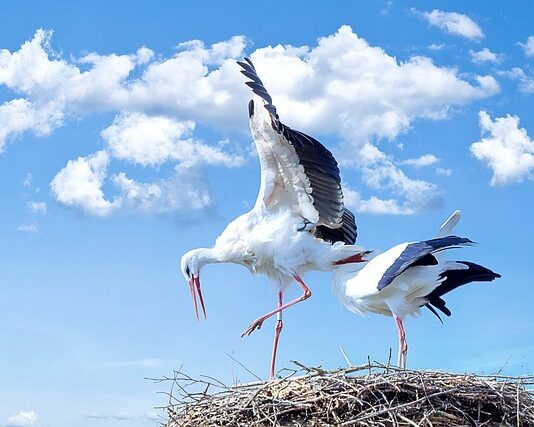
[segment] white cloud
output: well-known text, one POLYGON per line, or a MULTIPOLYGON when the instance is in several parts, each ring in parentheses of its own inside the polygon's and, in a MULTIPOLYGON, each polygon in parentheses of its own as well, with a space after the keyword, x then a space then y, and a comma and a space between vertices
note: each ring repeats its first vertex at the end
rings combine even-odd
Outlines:
POLYGON ((385 199, 374 196, 364 200, 358 191, 352 189, 345 184, 343 188, 345 201, 349 207, 353 208, 358 212, 377 214, 408 215, 438 207, 442 204, 442 196, 434 184, 421 180, 414 180, 405 175, 403 171, 396 166, 391 158, 370 144, 366 144, 360 152, 359 156, 362 160, 362 176, 363 182, 372 189, 378 191, 389 190, 400 199, 390 198, 385 199))
POLYGON ((446 12, 436 9, 435 9, 430 12, 420 12, 412 8, 412 12, 424 18, 431 25, 439 28, 448 33, 464 37, 473 40, 481 40, 484 36, 482 30, 470 17, 456 12, 446 12))
POLYGON ((347 26, 343 26, 333 35, 321 38, 315 48, 304 47, 297 49, 290 46, 279 46, 256 49, 252 56, 259 73, 272 94, 282 119, 289 124, 312 133, 336 133, 361 145, 372 137, 395 138, 401 132, 407 130, 415 118, 446 118, 451 106, 464 104, 496 94, 500 88, 492 76, 475 76, 476 86, 459 78, 456 70, 435 66, 430 58, 418 56, 401 63, 380 48, 370 46, 364 39, 360 38, 347 26))
POLYGON ((212 147, 192 139, 191 135, 196 123, 189 121, 180 122, 164 116, 148 116, 139 112, 117 116, 112 125, 102 131, 101 135, 106 141, 112 155, 116 158, 147 166, 155 166, 167 161, 175 161, 185 166, 192 166, 198 164, 219 164, 229 167, 241 165, 244 160, 241 156, 228 154, 217 147, 212 147))
POLYGON ((25 177, 22 182, 23 186, 27 187, 31 187, 33 182, 33 177, 31 173, 27 173, 25 177))
POLYGON ((136 53, 136 63, 139 65, 143 65, 151 61, 153 58, 155 54, 152 50, 148 48, 143 46, 143 47, 139 48, 136 53))
MULTIPOLYGON (((128 205, 139 211, 166 211, 168 206, 184 206, 186 198, 172 203, 175 194, 157 196, 158 191, 170 191, 169 180, 158 178, 147 184, 138 183, 115 169, 109 173, 121 194, 112 198, 104 196, 103 185, 108 173, 108 163, 113 160, 112 168, 120 167, 120 160, 151 167, 167 162, 189 168, 199 163, 232 167, 243 163, 243 156, 228 151, 228 146, 208 144, 195 137, 196 125, 208 126, 219 131, 246 129, 246 104, 251 95, 234 60, 243 56, 247 41, 242 35, 208 46, 198 40, 181 43, 173 56, 165 59, 145 46, 128 55, 90 53, 80 58, 65 58, 51 49, 51 31, 38 30, 32 39, 26 42, 16 51, 0 50, 0 82, 23 96, 0 105, 0 149, 10 139, 25 132, 45 136, 72 118, 79 118, 94 112, 114 112, 117 118, 102 133, 106 145, 106 153, 70 161, 51 183, 52 190, 60 202, 95 215, 105 216, 128 205), (159 207, 152 209, 147 206, 152 202, 159 207)), ((419 56, 400 62, 379 47, 371 46, 345 25, 334 34, 320 38, 315 46, 270 46, 256 49, 251 55, 262 78, 272 94, 283 122, 311 134, 336 134, 344 141, 344 146, 357 153, 372 141, 384 138, 393 139, 410 128, 414 120, 422 118, 434 120, 446 118, 454 107, 494 95, 500 90, 493 76, 460 77, 458 70, 434 65, 430 58, 419 56)), ((386 179, 382 189, 405 199, 399 202, 403 207, 411 186, 424 186, 428 196, 436 190, 431 184, 409 178, 389 159, 370 166, 362 160, 346 161, 366 173, 370 168, 383 169, 385 176, 398 175, 403 179, 386 179)), ((201 201, 194 206, 207 206, 210 195, 203 190, 196 195, 193 187, 179 187, 201 201)), ((418 207, 428 205, 419 200, 418 207)))
POLYGON ((65 116, 86 114, 102 111, 142 111, 146 113, 164 111, 180 120, 192 120, 234 128, 246 123, 246 106, 238 102, 248 97, 248 90, 243 84, 243 77, 238 72, 234 59, 242 56, 246 41, 241 35, 207 47, 201 41, 183 42, 175 56, 159 61, 152 50, 142 46, 135 54, 125 55, 90 53, 77 60, 68 60, 52 50, 50 44, 52 32, 39 29, 31 40, 24 43, 18 51, 12 52, 6 49, 0 50, 0 82, 15 91, 24 94, 25 98, 11 101, 0 106, 6 111, 0 114, 0 124, 12 124, 0 132, 0 142, 4 142, 8 137, 32 130, 39 136, 48 135, 53 128, 61 125, 65 116), (132 78, 131 73, 139 67, 145 68, 140 78, 132 78), (243 117, 237 116, 235 111, 244 111, 243 117))
POLYGON ((26 233, 37 234, 39 231, 37 224, 31 223, 33 224, 22 224, 17 227, 17 231, 23 232, 26 233))
POLYGON ((125 173, 119 173, 112 178, 112 182, 121 191, 120 201, 125 209, 145 213, 166 213, 180 211, 184 212, 201 209, 211 205, 211 199, 205 181, 199 174, 198 170, 194 168, 176 167, 174 175, 170 179, 149 183, 140 183, 127 177, 125 173))
POLYGON ((534 55, 534 35, 530 35, 527 39, 525 43, 521 43, 521 42, 518 43, 522 48, 526 57, 533 57, 534 55))
POLYGON ((80 157, 76 160, 71 160, 55 177, 50 185, 53 193, 58 201, 68 206, 77 208, 89 214, 104 217, 119 211, 160 214, 180 211, 185 212, 197 210, 207 207, 212 203, 205 180, 196 168, 177 166, 171 178, 148 183, 140 183, 130 178, 123 172, 114 175, 108 179, 108 167, 110 159, 106 151, 100 151, 87 157, 80 157), (103 187, 107 181, 113 184, 119 193, 110 199, 104 194, 103 187))
POLYGON ((409 159, 402 161, 402 164, 412 166, 416 168, 420 168, 430 166, 440 161, 440 159, 435 156, 431 154, 426 154, 419 157, 420 158, 409 159))
POLYGON ((443 43, 441 44, 432 44, 428 46, 429 49, 434 51, 438 51, 442 50, 445 46, 445 44, 443 43))
POLYGON ((415 213, 415 211, 409 208, 399 206, 399 202, 394 199, 388 199, 386 200, 373 196, 368 199, 362 199, 360 193, 345 185, 343 189, 345 205, 358 213, 364 213, 380 215, 409 215, 415 213))
POLYGON ((80 73, 79 70, 74 66, 61 59, 57 59, 50 47, 52 32, 40 29, 35 32, 33 39, 25 42, 18 51, 12 53, 6 49, 0 50, 0 82, 13 89, 34 97, 50 97, 53 91, 61 92, 61 84, 80 73))
POLYGON ((380 10, 380 14, 383 15, 388 15, 390 11, 393 4, 393 2, 392 0, 388 0, 386 3, 384 8, 380 10))
MULTIPOLYGON (((492 77, 477 78, 475 86, 459 78, 456 70, 435 66, 429 58, 415 57, 401 64, 380 48, 371 46, 345 25, 334 34, 320 39, 316 47, 275 46, 256 49, 252 56, 286 121, 295 121, 294 125, 308 125, 309 129, 323 132, 350 135, 351 125, 364 124, 365 136, 393 137, 409 127, 411 121, 418 117, 443 118, 449 105, 459 105, 496 94, 498 86, 492 77)), ((171 58, 155 60, 153 55, 143 54, 143 47, 134 55, 109 55, 89 54, 78 60, 90 69, 82 71, 75 62, 64 60, 50 49, 51 33, 40 30, 14 54, 4 49, 0 57, 0 82, 26 95, 33 103, 53 100, 60 117, 74 113, 86 114, 92 111, 118 111, 124 113, 137 112, 152 116, 158 111, 175 120, 206 124, 219 129, 232 128, 244 129, 246 121, 246 103, 251 94, 234 60, 242 56, 246 41, 241 35, 207 48, 201 41, 182 42, 177 53, 171 58), (131 79, 130 74, 138 66, 141 56, 144 67, 140 77, 131 79)))
POLYGON ((527 94, 534 93, 534 77, 527 75, 523 69, 518 67, 515 67, 510 70, 506 71, 499 71, 498 74, 505 77, 515 80, 519 81, 519 89, 522 93, 527 94))
MULTIPOLYGON (((360 152, 360 155, 363 161, 362 172, 362 179, 371 189, 383 191, 388 189, 394 194, 400 197, 404 201, 395 203, 399 210, 399 213, 414 213, 438 207, 442 204, 442 198, 440 193, 434 184, 421 180, 410 179, 402 170, 395 165, 391 158, 370 144, 366 144, 360 152)), ((377 205, 379 201, 372 199, 373 205, 377 205)), ((388 199, 387 207, 391 207, 390 199, 388 199)))
POLYGON ((58 201, 68 206, 78 208, 88 213, 100 216, 105 216, 111 213, 117 206, 120 203, 116 201, 111 202, 105 199, 102 187, 105 178, 107 174, 107 168, 109 161, 109 157, 105 151, 100 151, 88 157, 80 157, 76 160, 71 160, 67 164, 54 178, 50 185, 52 190, 58 201))
POLYGON ((61 125, 63 116, 61 109, 58 110, 54 102, 50 102, 43 104, 37 104, 22 98, 7 101, 0 105, 0 154, 4 149, 5 145, 9 140, 26 132, 30 131, 39 136, 45 136, 50 134, 53 130, 61 125))
POLYGON ((483 62, 499 63, 502 61, 503 55, 494 53, 490 51, 487 47, 486 47, 479 51, 468 50, 471 57, 471 59, 474 63, 485 63, 483 62))
POLYGON ((33 411, 27 411, 21 410, 18 414, 8 417, 8 421, 7 426, 10 427, 24 427, 33 425, 37 421, 38 417, 36 412, 32 410, 33 411))
POLYGON ((47 206, 45 202, 39 202, 31 201, 27 203, 27 206, 30 212, 34 213, 38 213, 45 214, 47 211, 47 206))
POLYGON ((519 127, 519 118, 515 116, 498 117, 493 122, 486 111, 480 111, 479 118, 482 135, 481 140, 471 145, 471 151, 477 159, 485 163, 492 169, 493 175, 491 181, 491 185, 505 185, 517 182, 521 182, 528 178, 532 179, 534 171, 534 142, 529 138, 525 129, 519 127))
POLYGON ((451 176, 452 174, 452 169, 439 167, 435 169, 435 173, 436 175, 445 176, 451 176))

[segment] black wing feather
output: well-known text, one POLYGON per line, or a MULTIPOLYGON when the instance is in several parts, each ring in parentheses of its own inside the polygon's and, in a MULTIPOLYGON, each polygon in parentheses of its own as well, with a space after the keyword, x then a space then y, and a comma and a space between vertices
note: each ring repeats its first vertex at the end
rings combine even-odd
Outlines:
POLYGON ((458 246, 467 245, 474 243, 469 239, 451 235, 449 236, 408 244, 404 250, 391 266, 386 271, 378 283, 377 289, 380 291, 393 282, 394 279, 419 260, 428 255, 442 250, 458 246))
POLYGON ((355 244, 358 234, 354 214, 344 207, 342 225, 340 228, 334 229, 324 226, 317 226, 313 234, 318 238, 333 243, 340 241, 346 244, 351 245, 355 244))
POLYGON ((335 227, 342 223, 343 213, 343 195, 341 187, 341 179, 337 162, 329 150, 324 147, 320 142, 309 136, 294 130, 282 124, 282 132, 284 136, 293 146, 308 178, 312 189, 312 195, 314 198, 314 205, 318 211, 321 218, 327 225, 335 227))
POLYGON ((460 270, 448 270, 441 273, 440 278, 445 278, 446 279, 426 297, 428 303, 435 307, 444 313, 445 315, 450 316, 451 314, 450 310, 446 307, 446 303, 441 297, 451 291, 463 285, 473 282, 490 282, 502 276, 487 268, 477 264, 465 261, 457 261, 457 262, 465 265, 469 268, 460 270))
POLYGON ((259 96, 266 102, 265 108, 271 113, 273 127, 278 133, 282 134, 293 147, 309 180, 312 193, 314 207, 318 211, 321 222, 328 228, 345 228, 336 238, 331 234, 331 239, 338 239, 342 241, 355 239, 356 233, 356 225, 350 222, 344 227, 345 212, 343 204, 343 197, 340 174, 337 162, 330 151, 314 138, 299 131, 292 129, 280 122, 275 107, 272 103, 272 99, 258 75, 252 62, 247 57, 242 61, 236 61, 244 69, 240 71, 252 81, 245 83, 259 96))

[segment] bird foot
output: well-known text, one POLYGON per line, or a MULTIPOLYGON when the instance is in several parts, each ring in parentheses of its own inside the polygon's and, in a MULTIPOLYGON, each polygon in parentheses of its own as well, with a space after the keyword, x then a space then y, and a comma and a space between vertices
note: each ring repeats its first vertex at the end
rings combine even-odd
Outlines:
POLYGON ((259 318, 260 319, 256 319, 253 323, 252 322, 249 326, 243 333, 241 336, 242 337, 250 335, 251 333, 257 329, 259 330, 261 327, 265 319, 259 318))

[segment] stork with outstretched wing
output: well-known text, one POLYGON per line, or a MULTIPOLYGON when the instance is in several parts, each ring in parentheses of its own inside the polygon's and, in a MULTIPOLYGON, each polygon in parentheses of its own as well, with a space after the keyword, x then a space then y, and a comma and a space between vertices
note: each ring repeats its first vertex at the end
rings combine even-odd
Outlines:
POLYGON ((364 257, 368 252, 355 245, 357 230, 354 215, 343 205, 343 195, 338 165, 331 152, 315 139, 282 123, 270 96, 259 77, 252 62, 246 57, 244 62, 237 62, 242 68, 241 72, 249 79, 246 83, 252 90, 254 95, 248 106, 249 122, 257 150, 261 169, 261 180, 259 194, 252 210, 230 222, 211 248, 200 248, 189 251, 182 258, 181 265, 182 271, 190 287, 196 314, 198 319, 197 294, 203 312, 206 317, 199 276, 203 266, 210 263, 234 263, 246 266, 251 272, 265 274, 276 283, 278 290, 278 303, 276 308, 252 322, 242 335, 247 335, 260 328, 267 318, 277 314, 269 377, 274 378, 277 347, 282 326, 282 311, 308 298, 312 293, 301 277, 305 272, 313 270, 330 271, 337 265, 365 261, 364 257), (284 304, 284 292, 290 283, 295 282, 302 288, 302 296, 284 304))

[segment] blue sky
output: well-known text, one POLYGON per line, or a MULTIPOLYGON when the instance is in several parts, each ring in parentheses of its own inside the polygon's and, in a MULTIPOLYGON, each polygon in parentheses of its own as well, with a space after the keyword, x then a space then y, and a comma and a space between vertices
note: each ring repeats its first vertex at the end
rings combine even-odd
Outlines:
MULTIPOLYGON (((254 204, 259 181, 259 170, 247 124, 248 91, 234 60, 251 55, 285 123, 319 138, 340 160, 347 204, 357 214, 360 244, 383 250, 399 242, 430 237, 455 208, 464 214, 457 231, 480 245, 453 253, 456 258, 478 262, 504 275, 497 283, 469 285, 446 298, 454 315, 440 325, 429 312, 406 322, 410 367, 482 372, 532 373, 534 360, 531 271, 534 158, 534 35, 532 2, 411 2, 407 1, 271 2, 158 2, 75 2, 1 2, 0 7, 0 258, 0 426, 157 426, 161 413, 152 408, 165 403, 165 386, 144 379, 168 375, 180 367, 192 375, 208 374, 227 382, 253 380, 227 353, 261 376, 267 377, 274 321, 246 339, 239 335, 252 320, 276 305, 275 291, 267 280, 232 264, 205 267, 202 280, 209 320, 196 323, 189 292, 179 270, 180 255, 193 247, 210 246, 227 223, 254 204)), ((345 364, 340 345, 354 363, 386 359, 390 347, 396 348, 396 330, 391 319, 376 316, 362 319, 344 310, 332 294, 327 273, 305 276, 314 293, 312 299, 286 312, 277 367, 290 366, 290 360, 333 367, 345 364)))

